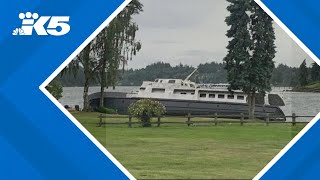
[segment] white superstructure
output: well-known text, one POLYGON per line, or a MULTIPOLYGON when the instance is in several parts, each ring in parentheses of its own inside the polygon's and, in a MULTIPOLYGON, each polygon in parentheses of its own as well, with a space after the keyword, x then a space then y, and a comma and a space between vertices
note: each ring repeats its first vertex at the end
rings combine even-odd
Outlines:
POLYGON ((174 79, 157 79, 154 81, 144 81, 137 94, 128 94, 127 97, 151 98, 162 99, 189 100, 206 101, 228 102, 241 103, 246 103, 247 95, 240 91, 235 91, 232 93, 227 90, 228 84, 218 84, 202 85, 198 85, 190 80, 174 79))

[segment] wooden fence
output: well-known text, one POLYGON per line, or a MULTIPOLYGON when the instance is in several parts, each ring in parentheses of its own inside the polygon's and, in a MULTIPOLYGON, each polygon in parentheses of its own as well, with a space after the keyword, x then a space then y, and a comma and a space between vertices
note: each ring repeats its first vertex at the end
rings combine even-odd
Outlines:
MULTIPOLYGON (((185 121, 161 121, 161 119, 165 117, 164 116, 155 118, 158 120, 155 122, 150 122, 150 124, 155 124, 158 128, 162 124, 178 124, 185 125, 189 126, 195 124, 199 124, 208 125, 208 124, 217 126, 218 124, 223 123, 238 123, 242 126, 246 123, 264 123, 268 126, 269 124, 278 123, 288 123, 293 125, 291 126, 294 126, 299 123, 308 123, 306 122, 297 121, 298 118, 312 118, 315 116, 298 116, 294 113, 292 113, 292 116, 285 116, 285 119, 286 118, 290 118, 293 120, 290 122, 291 121, 275 120, 276 119, 284 118, 283 116, 279 117, 269 116, 269 113, 264 116, 255 117, 260 119, 262 120, 257 121, 247 120, 248 116, 247 116, 242 113, 238 116, 234 115, 218 115, 218 112, 213 115, 191 115, 190 113, 185 116, 167 116, 170 117, 175 117, 184 118, 187 120, 185 121), (192 121, 193 118, 207 118, 211 120, 196 121, 192 121), (229 120, 218 120, 218 118, 230 118, 234 119, 233 121, 229 120), (235 120, 238 119, 239 121, 235 120)), ((100 127, 103 125, 126 125, 130 128, 135 124, 143 125, 143 122, 139 121, 137 122, 133 122, 132 120, 132 116, 108 116, 105 114, 101 114, 98 116, 99 120, 96 126, 100 127), (123 118, 128 118, 128 122, 108 122, 104 121, 108 118, 112 118, 114 119, 123 118)))

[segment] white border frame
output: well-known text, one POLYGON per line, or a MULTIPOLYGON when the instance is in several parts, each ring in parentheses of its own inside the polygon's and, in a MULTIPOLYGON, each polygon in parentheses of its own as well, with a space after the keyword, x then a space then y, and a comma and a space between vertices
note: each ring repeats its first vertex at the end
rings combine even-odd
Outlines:
POLYGON ((92 40, 118 15, 131 1, 132 0, 126 0, 99 26, 75 51, 48 77, 39 87, 39 89, 58 107, 76 126, 95 144, 113 163, 131 180, 135 180, 135 178, 129 173, 127 169, 123 168, 125 167, 120 164, 120 162, 115 159, 107 150, 104 146, 99 143, 95 137, 80 124, 57 100, 47 91, 45 87, 67 66, 92 40))
MULTIPOLYGON (((98 142, 91 133, 86 130, 62 105, 47 91, 45 87, 75 58, 86 46, 90 42, 119 14, 132 0, 126 0, 95 30, 67 59, 38 87, 59 109, 80 129, 100 150, 131 180, 135 180, 135 178, 107 151, 105 147, 98 142)), ((254 178, 254 180, 260 179, 280 158, 301 138, 320 118, 320 113, 315 117, 281 150, 254 178)), ((276 22, 296 43, 320 66, 320 61, 318 57, 313 54, 310 49, 305 46, 282 22, 259 0, 255 0, 255 2, 276 22)))
MULTIPOLYGON (((304 135, 320 118, 320 113, 319 113, 296 135, 274 158, 273 159, 252 179, 256 180, 260 179, 283 155, 304 135)), ((255 2, 273 19, 290 37, 308 54, 320 67, 320 61, 318 57, 313 54, 309 48, 296 36, 292 33, 284 23, 274 14, 273 14, 269 8, 265 6, 261 0, 255 0, 255 2)))

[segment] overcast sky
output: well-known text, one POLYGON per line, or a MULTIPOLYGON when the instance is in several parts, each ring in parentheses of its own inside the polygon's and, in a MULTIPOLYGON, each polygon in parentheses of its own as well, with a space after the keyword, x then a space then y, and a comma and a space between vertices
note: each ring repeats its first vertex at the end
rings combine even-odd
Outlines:
MULTIPOLYGON (((226 9, 229 3, 224 0, 141 0, 144 6, 144 11, 140 14, 134 17, 134 21, 139 25, 139 30, 136 38, 142 42, 142 48, 128 65, 128 68, 142 68, 157 61, 161 61, 176 65, 180 63, 195 66, 201 63, 216 61, 221 63, 227 52, 226 47, 228 43, 228 39, 225 35, 228 27, 224 21, 226 16, 230 13, 226 9)), ((276 65, 280 63, 286 64, 290 66, 299 66, 306 57, 308 65, 313 62, 309 56, 281 29, 278 25, 274 24, 276 36, 276 41, 277 51, 275 59, 276 65)))

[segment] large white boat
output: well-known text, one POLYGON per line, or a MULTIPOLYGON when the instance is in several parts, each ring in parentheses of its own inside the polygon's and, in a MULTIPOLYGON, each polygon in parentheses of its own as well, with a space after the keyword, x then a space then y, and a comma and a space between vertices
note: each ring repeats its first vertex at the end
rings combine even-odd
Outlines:
MULTIPOLYGON (((166 108, 167 114, 172 115, 185 115, 189 113, 196 115, 210 115, 217 113, 220 115, 232 115, 239 116, 241 112, 248 115, 247 95, 241 91, 237 90, 232 92, 228 91, 228 84, 197 84, 189 80, 189 79, 195 71, 184 80, 180 79, 157 79, 154 81, 144 81, 137 93, 131 93, 109 92, 104 93, 104 103, 105 107, 116 109, 118 113, 126 114, 130 104, 140 99, 152 99, 161 102, 166 108)), ((264 96, 258 96, 256 99, 256 103, 255 112, 256 116, 264 116, 268 113, 271 117, 275 117, 278 119, 285 119, 285 115, 279 107, 284 105, 284 103, 280 96, 276 94, 268 94, 264 96)), ((100 102, 100 93, 94 93, 89 96, 91 106, 94 108, 99 106, 100 102)))

